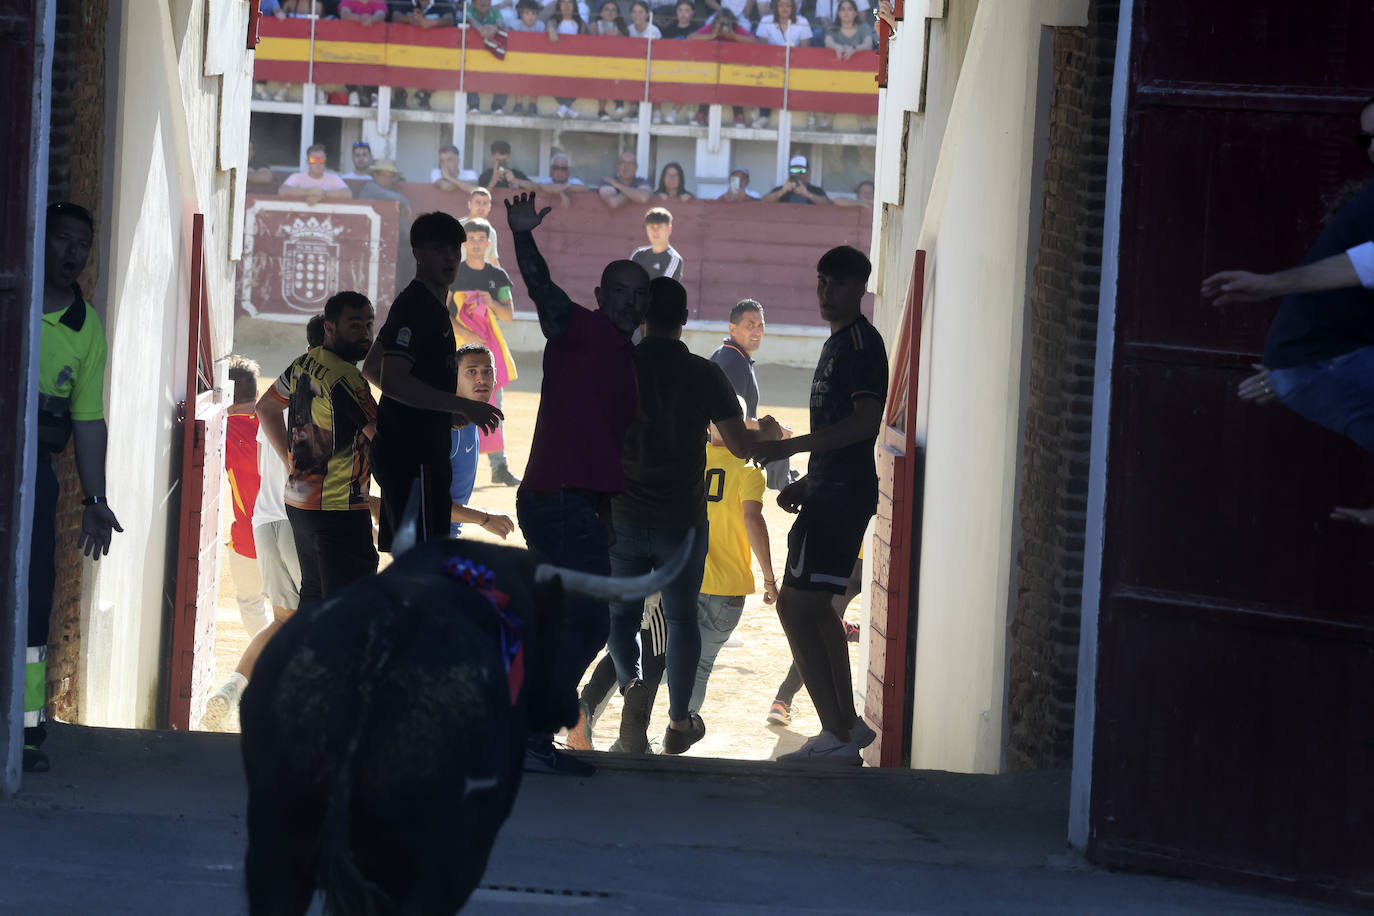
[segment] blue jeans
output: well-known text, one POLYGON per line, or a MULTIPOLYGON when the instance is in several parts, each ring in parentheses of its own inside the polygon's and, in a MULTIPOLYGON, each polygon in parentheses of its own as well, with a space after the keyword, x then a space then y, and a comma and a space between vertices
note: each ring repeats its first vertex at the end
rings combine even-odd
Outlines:
POLYGON ((1374 452, 1374 346, 1367 346, 1330 359, 1297 367, 1269 370, 1270 381, 1281 402, 1308 420, 1349 438, 1368 452, 1374 452))
MULTIPOLYGON (((517 517, 528 546, 542 553, 547 562, 579 571, 601 575, 611 574, 606 528, 596 515, 595 496, 584 491, 564 490, 557 494, 518 493, 516 503, 517 517)), ((559 648, 550 685, 555 695, 565 691, 576 693, 582 676, 606 641, 610 622, 606 603, 590 599, 566 597, 564 606, 559 648)))
MULTIPOLYGON (((676 553, 689 530, 695 531, 696 536, 688 561, 679 575, 661 590, 661 600, 668 631, 667 662, 670 719, 677 721, 687 719, 701 650, 701 640, 697 622, 697 597, 702 580, 708 544, 708 530, 705 524, 693 529, 655 529, 616 523, 614 527, 616 540, 610 550, 611 570, 618 577, 639 576, 666 565, 676 553)), ((643 614, 643 600, 611 602, 608 646, 621 688, 639 676, 639 648, 637 639, 643 614)))
POLYGON ((698 711, 702 708, 709 678, 718 654, 737 626, 741 618, 746 598, 742 596, 723 596, 700 594, 697 602, 698 624, 701 640, 701 648, 694 686, 689 705, 691 710, 698 711))

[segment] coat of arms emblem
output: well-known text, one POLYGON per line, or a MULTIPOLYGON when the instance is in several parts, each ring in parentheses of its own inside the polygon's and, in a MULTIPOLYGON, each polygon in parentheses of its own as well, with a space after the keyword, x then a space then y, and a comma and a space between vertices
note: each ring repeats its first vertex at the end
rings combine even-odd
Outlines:
POLYGON ((345 227, 335 227, 328 216, 323 219, 311 217, 307 219, 296 218, 291 223, 278 227, 278 233, 288 236, 282 247, 280 277, 283 300, 293 309, 303 312, 317 313, 325 301, 338 287, 339 265, 339 246, 337 239, 345 227))

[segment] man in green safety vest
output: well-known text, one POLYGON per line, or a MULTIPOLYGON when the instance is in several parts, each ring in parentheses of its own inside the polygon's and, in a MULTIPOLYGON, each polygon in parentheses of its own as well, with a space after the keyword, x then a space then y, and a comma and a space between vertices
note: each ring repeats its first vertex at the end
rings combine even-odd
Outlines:
POLYGON ((74 440, 76 468, 85 495, 78 548, 95 561, 108 553, 113 531, 123 531, 107 502, 105 468, 107 433, 103 407, 103 380, 108 348, 99 317, 84 297, 76 279, 85 268, 92 246, 94 229, 92 215, 80 205, 64 202, 49 205, 46 216, 44 283, 39 369, 38 452, 30 562, 28 627, 24 703, 25 744, 22 763, 25 771, 48 770, 49 761, 39 747, 44 737, 43 722, 46 697, 46 652, 55 580, 56 514, 59 489, 54 463, 70 437, 74 440))

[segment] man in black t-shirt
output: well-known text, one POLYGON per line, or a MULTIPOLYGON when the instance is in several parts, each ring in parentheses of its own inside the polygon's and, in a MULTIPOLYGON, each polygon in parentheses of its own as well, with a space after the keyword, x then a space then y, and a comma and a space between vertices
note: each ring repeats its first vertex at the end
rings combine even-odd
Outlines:
POLYGON ((845 631, 832 606, 832 595, 845 593, 866 526, 877 508, 877 480, 874 451, 888 385, 888 366, 882 338, 859 310, 871 267, 867 257, 850 246, 842 246, 829 250, 817 264, 820 313, 833 332, 824 345, 812 383, 810 406, 811 434, 755 446, 751 456, 760 461, 776 460, 803 451, 811 452, 808 474, 784 489, 777 498, 781 508, 799 515, 788 537, 787 567, 778 600, 778 613, 796 662, 824 729, 795 752, 779 756, 779 761, 861 765, 860 751, 877 736, 855 712, 845 631))
POLYGON ((508 142, 501 140, 494 140, 490 146, 491 165, 479 176, 478 185, 487 189, 516 188, 531 191, 536 189, 535 183, 523 172, 510 166, 511 148, 508 142))
POLYGON ((363 367, 363 374, 381 389, 376 435, 372 447, 373 474, 382 493, 378 548, 388 552, 415 483, 421 483, 421 538, 445 538, 449 531, 451 467, 449 457, 455 413, 484 430, 495 430, 503 415, 492 405, 456 396, 457 358, 452 325, 444 303, 460 262, 465 233, 457 219, 443 212, 422 214, 412 225, 409 238, 417 263, 415 280, 395 299, 363 367))
POLYGON ((774 188, 762 198, 762 202, 772 202, 819 205, 834 205, 822 187, 808 183, 809 169, 807 158, 799 154, 790 158, 788 179, 784 184, 774 188))
MULTIPOLYGON (((758 431, 747 431, 735 391, 719 366, 689 352, 680 337, 688 315, 686 293, 679 282, 663 277, 652 280, 643 340, 636 347, 634 360, 639 399, 638 414, 626 435, 622 455, 627 488, 612 501, 615 540, 610 549, 611 571, 617 576, 640 576, 671 561, 689 534, 696 535, 690 557, 682 572, 661 592, 661 606, 668 628, 669 725, 663 741, 664 754, 681 754, 706 733, 704 723, 689 705, 700 655, 700 636, 696 609, 707 550, 705 455, 708 424, 715 422, 728 449, 741 458, 755 441, 780 434, 776 422, 767 417, 758 431)), ((637 701, 646 687, 640 679, 638 635, 643 611, 643 600, 611 602, 609 649, 625 699, 625 709, 645 717, 631 729, 622 728, 622 739, 647 727, 647 705, 637 701)), ((626 751, 644 751, 644 747, 629 746, 626 751)))

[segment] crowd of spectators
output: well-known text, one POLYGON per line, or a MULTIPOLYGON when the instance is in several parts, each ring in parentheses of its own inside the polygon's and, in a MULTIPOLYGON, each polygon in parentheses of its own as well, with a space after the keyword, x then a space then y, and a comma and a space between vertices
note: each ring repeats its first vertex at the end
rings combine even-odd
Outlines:
MULTIPOLYGON (((261 12, 278 18, 309 17, 336 18, 368 27, 388 21, 424 29, 470 26, 488 45, 511 32, 543 32, 552 43, 567 35, 731 42, 779 46, 829 48, 841 59, 876 46, 876 31, 869 19, 869 0, 693 0, 667 0, 604 0, 594 13, 586 0, 470 0, 466 3, 425 0, 260 0, 261 12)), ((597 119, 635 120, 638 106, 630 100, 598 100, 597 119)), ((397 88, 393 92, 392 107, 430 108, 430 90, 397 88)), ((346 85, 339 98, 353 105, 377 105, 377 86, 346 85)), ((769 124, 771 109, 762 107, 751 120, 739 106, 733 108, 734 125, 761 128, 769 124)), ((519 94, 510 113, 521 116, 540 114, 535 97, 519 94)), ((555 97, 554 116, 566 119, 579 117, 573 97, 555 97)), ((681 104, 653 112, 653 122, 675 123, 683 114, 681 104)), ((488 110, 496 115, 505 115, 509 94, 492 94, 488 110)), ((285 89, 257 84, 258 98, 285 100, 285 89)), ((469 112, 482 111, 479 94, 467 93, 469 112)), ((808 127, 827 127, 830 123, 813 115, 808 118, 808 127)), ((690 118, 705 124, 705 110, 697 110, 690 118)), ((321 88, 319 101, 329 100, 329 94, 321 88)))

